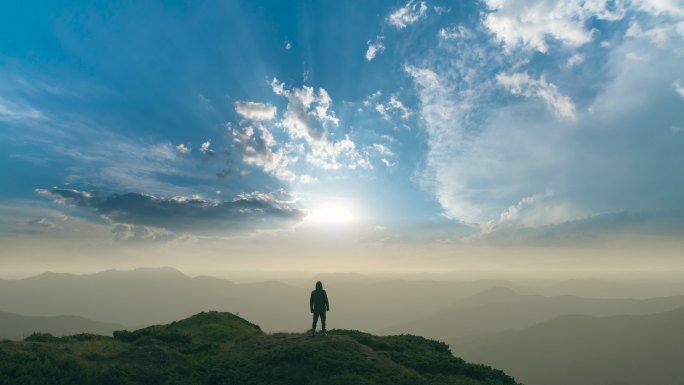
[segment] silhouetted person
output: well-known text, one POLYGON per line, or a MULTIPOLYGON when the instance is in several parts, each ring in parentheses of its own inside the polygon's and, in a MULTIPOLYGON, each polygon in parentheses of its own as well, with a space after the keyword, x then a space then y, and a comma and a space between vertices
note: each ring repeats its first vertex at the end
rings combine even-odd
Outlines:
POLYGON ((326 292, 323 289, 322 283, 319 280, 316 284, 316 289, 311 292, 310 301, 310 309, 313 316, 313 320, 312 327, 311 336, 314 336, 318 319, 320 316, 322 327, 322 334, 325 335, 326 333, 326 311, 329 311, 329 304, 326 292))

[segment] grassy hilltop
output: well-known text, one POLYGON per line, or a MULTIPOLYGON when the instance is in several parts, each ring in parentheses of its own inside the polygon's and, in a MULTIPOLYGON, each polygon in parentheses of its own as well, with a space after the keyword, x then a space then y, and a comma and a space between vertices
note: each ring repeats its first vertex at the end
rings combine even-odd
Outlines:
POLYGON ((341 384, 404 384, 411 385, 430 384, 495 385, 516 384, 514 380, 501 371, 481 365, 470 364, 452 355, 447 344, 410 335, 381 337, 350 330, 332 330, 328 336, 312 338, 304 334, 264 334, 257 325, 229 313, 206 312, 167 325, 153 326, 131 332, 118 331, 111 337, 83 334, 59 338, 46 334, 35 334, 20 342, 0 342, 0 383, 5 384, 210 384, 341 384))

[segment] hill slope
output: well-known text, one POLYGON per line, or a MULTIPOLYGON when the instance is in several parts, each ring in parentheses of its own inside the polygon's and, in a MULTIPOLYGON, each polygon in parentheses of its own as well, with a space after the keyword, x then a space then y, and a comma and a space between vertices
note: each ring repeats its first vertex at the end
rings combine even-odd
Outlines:
POLYGON ((457 351, 466 359, 502 368, 527 385, 573 385, 577 384, 598 385, 616 384, 633 385, 645 384, 656 385, 684 385, 684 367, 681 362, 684 355, 684 307, 672 311, 646 315, 629 315, 602 317, 567 315, 522 330, 479 336, 471 341, 459 344, 457 351))
POLYGON ((303 334, 264 334, 259 327, 229 313, 208 312, 166 325, 154 326, 131 332, 114 332, 114 338, 82 334, 59 338, 46 335, 34 335, 21 342, 0 342, 0 383, 8 384, 179 384, 408 384, 514 385, 515 381, 504 373, 482 365, 469 364, 451 354, 446 344, 413 336, 376 337, 369 334, 346 330, 332 331, 329 336, 311 338, 303 334))
POLYGON ((4 312, 0 312, 0 339, 11 339, 15 340, 22 339, 35 332, 44 332, 59 336, 69 335, 82 332, 104 335, 111 335, 113 331, 124 328, 125 327, 119 324, 99 322, 76 316, 53 316, 49 317, 27 316, 4 312))

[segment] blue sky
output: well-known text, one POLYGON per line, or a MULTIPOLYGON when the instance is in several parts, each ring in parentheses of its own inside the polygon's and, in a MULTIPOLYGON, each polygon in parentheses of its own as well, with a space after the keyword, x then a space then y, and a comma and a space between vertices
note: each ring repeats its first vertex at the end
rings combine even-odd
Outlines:
POLYGON ((348 2, 244 1, 9 2, 0 7, 0 176, 3 180, 0 231, 9 246, 4 258, 20 266, 19 253, 37 254, 57 241, 68 250, 158 248, 166 250, 181 241, 200 247, 208 242, 220 242, 210 249, 222 253, 221 239, 268 239, 277 247, 327 238, 320 233, 350 233, 345 244, 447 244, 454 248, 476 245, 510 247, 605 245, 617 237, 661 240, 677 251, 684 227, 684 6, 677 1, 490 0, 466 2, 407 1, 348 2))

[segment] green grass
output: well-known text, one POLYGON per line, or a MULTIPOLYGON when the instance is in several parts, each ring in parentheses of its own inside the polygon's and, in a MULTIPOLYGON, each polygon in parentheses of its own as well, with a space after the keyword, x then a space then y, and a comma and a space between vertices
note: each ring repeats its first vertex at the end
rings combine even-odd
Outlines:
POLYGON ((20 342, 5 342, 0 345, 0 384, 20 384, 238 384, 243 385, 364 384, 419 385, 423 384, 498 385, 515 384, 514 380, 502 372, 485 366, 469 364, 451 354, 447 344, 410 335, 381 337, 350 330, 333 330, 326 336, 310 337, 304 334, 264 334, 258 326, 229 313, 208 312, 166 325, 153 326, 131 332, 125 331, 114 332, 114 338, 83 334, 59 338, 44 334, 35 334, 20 342))

